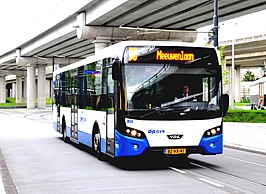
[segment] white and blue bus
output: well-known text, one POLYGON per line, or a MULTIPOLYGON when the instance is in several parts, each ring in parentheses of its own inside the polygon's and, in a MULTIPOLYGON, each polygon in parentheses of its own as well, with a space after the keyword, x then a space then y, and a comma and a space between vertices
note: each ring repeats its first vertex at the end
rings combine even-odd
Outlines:
POLYGON ((92 148, 98 157, 105 155, 115 158, 122 157, 140 156, 149 153, 156 153, 162 156, 186 156, 196 153, 207 155, 221 154, 223 150, 223 117, 226 113, 228 108, 228 95, 222 94, 222 76, 218 53, 214 47, 198 47, 191 44, 175 42, 153 41, 124 41, 101 50, 96 54, 78 62, 61 68, 54 71, 54 93, 53 124, 55 129, 62 134, 64 142, 71 141, 78 144, 83 144, 92 148), (189 86, 189 95, 185 97, 180 96, 184 84, 189 86))

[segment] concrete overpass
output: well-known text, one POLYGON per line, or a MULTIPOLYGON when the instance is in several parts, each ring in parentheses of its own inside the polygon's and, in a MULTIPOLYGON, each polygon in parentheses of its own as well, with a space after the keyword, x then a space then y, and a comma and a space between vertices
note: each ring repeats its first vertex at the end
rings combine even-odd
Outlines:
POLYGON ((229 72, 230 78, 230 84, 226 90, 230 93, 230 97, 234 96, 235 101, 238 102, 240 101, 240 88, 241 90, 240 83, 241 83, 240 70, 241 67, 255 67, 260 68, 266 70, 266 34, 262 34, 257 36, 249 37, 221 42, 220 41, 220 46, 225 46, 224 53, 227 69, 230 73, 229 72), (234 75, 232 75, 232 68, 234 69, 234 75), (234 54, 231 52, 233 47, 234 54), (233 63, 233 67, 232 64, 232 59, 234 58, 233 63), (235 93, 232 96, 232 90, 235 93))
MULTIPOLYGON (((26 91, 23 99, 27 99, 27 108, 35 108, 35 92, 36 88, 35 81, 36 66, 38 70, 38 96, 38 108, 45 108, 44 86, 45 76, 44 70, 46 65, 56 64, 65 65, 84 58, 96 52, 101 48, 122 40, 133 39, 162 39, 167 40, 171 39, 191 42, 195 40, 196 36, 195 29, 212 24, 213 18, 214 0, 154 0, 150 1, 146 0, 121 0, 117 1, 107 0, 102 1, 92 0, 88 3, 83 5, 71 15, 52 27, 35 37, 7 52, 0 54, 0 103, 5 101, 5 76, 9 74, 17 74, 17 103, 22 99, 22 82, 26 91), (155 29, 165 29, 163 30, 155 33, 155 29)), ((246 0, 219 1, 219 20, 223 21, 247 14, 266 9, 266 2, 263 0, 248 1, 246 0)))

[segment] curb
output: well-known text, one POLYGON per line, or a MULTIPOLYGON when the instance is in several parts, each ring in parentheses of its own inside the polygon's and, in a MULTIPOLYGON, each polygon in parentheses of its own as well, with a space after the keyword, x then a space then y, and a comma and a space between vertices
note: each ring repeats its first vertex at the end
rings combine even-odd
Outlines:
POLYGON ((224 147, 232 149, 236 149, 237 150, 249 152, 263 155, 266 155, 266 150, 263 150, 256 148, 249 147, 241 145, 226 143, 225 142, 224 147))
POLYGON ((21 106, 7 106, 9 107, 5 106, 0 106, 0 109, 15 109, 26 108, 28 107, 23 105, 21 106))

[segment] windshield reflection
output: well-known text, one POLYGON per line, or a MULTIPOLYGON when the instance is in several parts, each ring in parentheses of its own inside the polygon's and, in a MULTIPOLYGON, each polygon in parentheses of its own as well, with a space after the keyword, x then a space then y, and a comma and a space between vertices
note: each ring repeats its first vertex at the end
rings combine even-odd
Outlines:
POLYGON ((124 89, 127 105, 126 109, 128 113, 128 116, 143 119, 177 119, 180 117, 187 119, 194 118, 211 118, 220 116, 221 113, 219 103, 221 93, 220 86, 221 88, 219 70, 209 68, 191 68, 169 64, 131 64, 133 63, 124 65, 125 81, 124 79, 125 87, 124 89), (185 85, 189 86, 189 95, 185 96, 182 96, 184 84, 185 85))

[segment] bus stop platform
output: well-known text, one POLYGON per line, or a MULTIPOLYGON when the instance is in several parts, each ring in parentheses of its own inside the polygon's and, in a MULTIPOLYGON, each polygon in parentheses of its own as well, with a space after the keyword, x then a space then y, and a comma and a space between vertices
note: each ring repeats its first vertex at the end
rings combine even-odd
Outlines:
POLYGON ((224 122, 224 146, 226 147, 243 150, 266 155, 266 123, 248 123, 228 122, 224 122))

